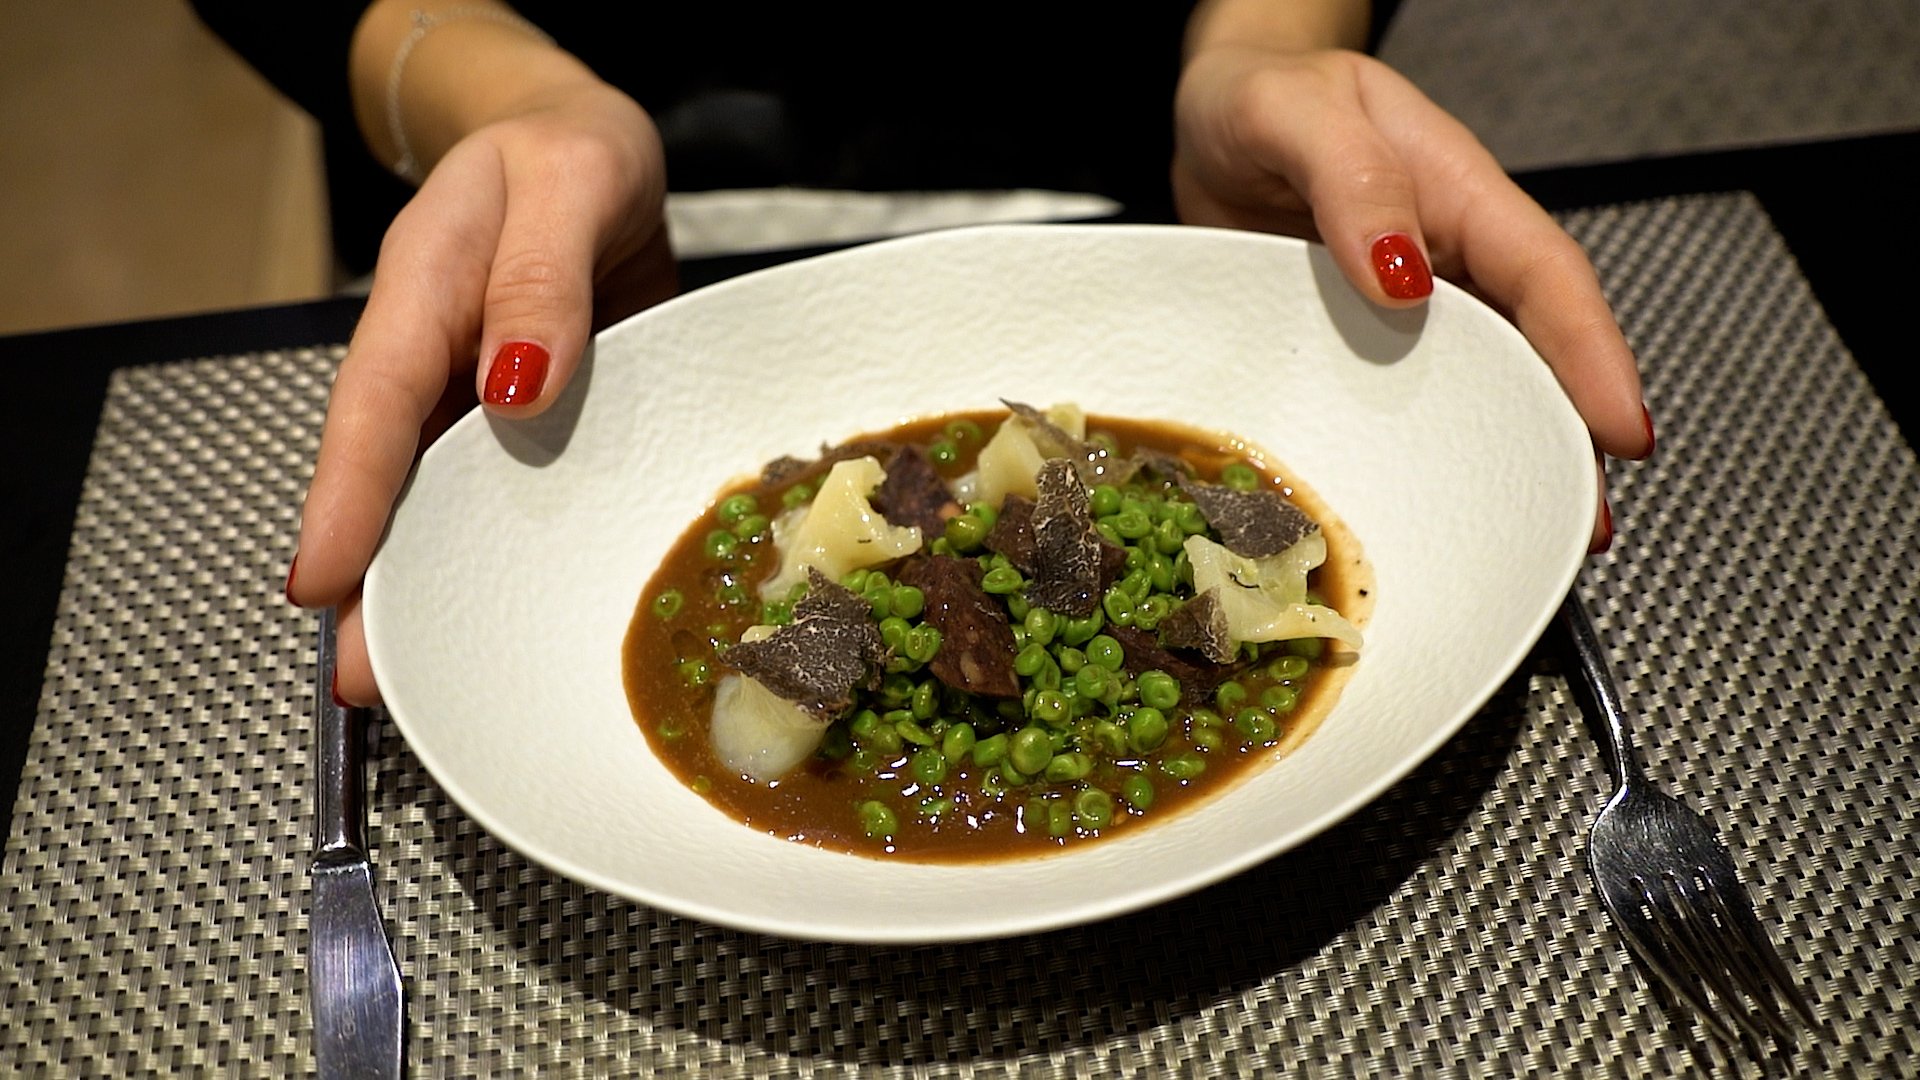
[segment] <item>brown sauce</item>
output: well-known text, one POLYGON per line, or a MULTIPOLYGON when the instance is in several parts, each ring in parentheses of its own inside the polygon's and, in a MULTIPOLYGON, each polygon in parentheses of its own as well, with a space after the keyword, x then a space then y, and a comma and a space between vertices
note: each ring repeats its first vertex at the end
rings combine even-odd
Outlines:
MULTIPOLYGON (((709 744, 708 722, 717 681, 732 674, 715 653, 764 617, 756 586, 777 571, 779 558, 769 538, 735 542, 728 558, 714 558, 708 537, 726 530, 720 516, 729 495, 750 494, 760 515, 778 516, 794 488, 819 481, 817 467, 767 482, 758 477, 732 485, 677 541, 641 596, 623 646, 623 680, 637 722, 656 754, 676 776, 716 807, 751 828, 803 843, 865 855, 933 862, 997 860, 1039 855, 1145 827, 1225 790, 1293 749, 1321 723, 1356 661, 1354 653, 1328 639, 1303 677, 1285 680, 1295 703, 1282 713, 1268 708, 1274 730, 1248 733, 1216 699, 1166 710, 1170 730, 1165 743, 1148 756, 1128 749, 1098 760, 1091 774, 1068 783, 1000 784, 964 753, 949 759, 945 775, 932 785, 914 776, 911 741, 892 754, 875 754, 847 741, 844 718, 819 753, 774 782, 759 783, 725 770, 709 744), (1058 808, 1094 786, 1108 794, 1112 813, 1104 819, 1074 817, 1063 832, 1058 808), (868 836, 859 807, 877 801, 888 807, 898 827, 883 836, 868 836), (1138 810, 1122 794, 1127 777, 1138 774, 1153 786, 1151 805, 1138 810), (1175 777, 1155 765, 1182 755, 1205 762, 1198 776, 1175 777), (679 595, 678 611, 663 619, 657 602, 669 590, 679 595)), ((1245 443, 1170 423, 1088 416, 1087 436, 1109 439, 1122 455, 1141 449, 1177 457, 1210 482, 1235 462, 1251 467, 1315 520, 1327 538, 1328 558, 1309 580, 1319 599, 1363 630, 1373 602, 1371 576, 1355 538, 1310 489, 1245 443)), ((972 469, 980 447, 1006 417, 1003 411, 943 415, 853 440, 929 446, 961 423, 973 423, 982 434, 951 441, 955 456, 935 466, 948 481, 972 469)), ((1277 643, 1237 681, 1248 693, 1241 711, 1260 705, 1273 659, 1296 652, 1277 643)), ((1003 732, 1025 722, 1007 720, 1003 732)))

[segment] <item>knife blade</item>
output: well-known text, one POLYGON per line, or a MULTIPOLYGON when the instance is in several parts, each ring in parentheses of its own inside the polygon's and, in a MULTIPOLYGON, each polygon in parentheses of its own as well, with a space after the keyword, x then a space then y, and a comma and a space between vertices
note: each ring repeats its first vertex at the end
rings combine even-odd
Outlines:
POLYGON ((315 849, 310 871, 312 890, 309 927, 309 1005, 313 1022, 315 1059, 321 1078, 400 1077, 404 1058, 402 978, 376 900, 365 837, 364 750, 366 710, 337 704, 332 691, 337 654, 335 610, 322 611, 315 697, 316 820, 315 849))

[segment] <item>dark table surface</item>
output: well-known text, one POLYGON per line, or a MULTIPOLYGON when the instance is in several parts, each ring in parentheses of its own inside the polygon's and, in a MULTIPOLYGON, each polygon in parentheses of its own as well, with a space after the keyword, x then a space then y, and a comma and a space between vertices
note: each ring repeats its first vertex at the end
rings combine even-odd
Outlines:
MULTIPOLYGON (((0 369, 7 383, 0 395, 0 452, 11 466, 0 474, 0 554, 7 569, 0 625, 0 827, 8 821, 33 723, 73 517, 107 380, 113 370, 134 365, 346 341, 361 311, 361 298, 341 297, 309 302, 0 337, 0 369)), ((1517 175, 1521 184, 1550 210, 1559 211, 1683 194, 1746 191, 1757 196, 1789 246, 1839 335, 1888 405, 1909 444, 1920 445, 1916 401, 1898 359, 1909 356, 1911 261, 1905 249, 1919 238, 1905 216, 1885 212, 1908 199, 1906 163, 1920 147, 1920 132, 1554 169, 1517 175)), ((683 286, 690 288, 817 252, 789 250, 687 261, 682 270, 683 286)), ((1737 276, 1743 268, 1727 265, 1716 272, 1737 276)))

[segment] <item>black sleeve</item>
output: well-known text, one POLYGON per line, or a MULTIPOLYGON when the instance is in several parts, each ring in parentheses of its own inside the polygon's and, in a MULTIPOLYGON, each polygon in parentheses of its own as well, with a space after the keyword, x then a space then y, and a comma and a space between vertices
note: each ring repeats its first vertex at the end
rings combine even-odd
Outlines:
POLYGON ((1377 53, 1386 30, 1400 4, 1400 0, 1372 0, 1371 5, 1369 32, 1365 51, 1369 54, 1377 53))
POLYGON ((285 96, 317 120, 330 134, 342 130, 357 137, 349 80, 349 53, 354 30, 370 0, 316 0, 306 3, 272 4, 251 0, 189 0, 201 21, 285 96))

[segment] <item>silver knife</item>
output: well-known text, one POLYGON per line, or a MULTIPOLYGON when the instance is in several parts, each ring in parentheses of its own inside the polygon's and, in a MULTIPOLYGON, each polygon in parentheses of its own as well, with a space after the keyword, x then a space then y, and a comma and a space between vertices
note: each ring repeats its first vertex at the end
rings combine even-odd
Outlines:
POLYGON ((400 1077, 403 1063, 403 992, 400 972, 375 899, 365 836, 364 771, 365 710, 342 706, 334 700, 333 685, 337 651, 335 610, 322 611, 315 697, 316 735, 316 848, 311 868, 312 894, 309 933, 309 1000, 314 1028, 314 1053, 322 1080, 352 1077, 400 1077))

